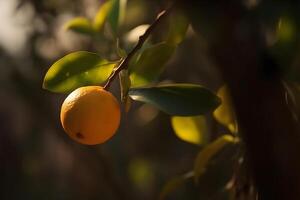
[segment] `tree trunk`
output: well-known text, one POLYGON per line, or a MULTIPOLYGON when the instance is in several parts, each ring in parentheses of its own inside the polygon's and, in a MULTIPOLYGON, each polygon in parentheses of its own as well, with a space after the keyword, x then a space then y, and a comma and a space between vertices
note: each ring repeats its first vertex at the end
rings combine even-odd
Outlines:
POLYGON ((260 34, 260 29, 258 21, 255 17, 249 17, 247 11, 235 1, 217 1, 214 3, 206 3, 191 0, 189 1, 181 1, 181 7, 184 7, 191 20, 196 31, 201 34, 206 31, 205 24, 201 23, 206 19, 204 13, 208 13, 213 21, 219 23, 214 25, 215 31, 210 37, 210 51, 211 55, 222 74, 224 79, 230 90, 237 116, 241 136, 244 142, 252 171, 260 199, 275 200, 292 199, 300 199, 300 148, 299 127, 292 115, 286 102, 286 95, 284 87, 281 81, 280 74, 275 62, 267 56, 263 40, 260 34))

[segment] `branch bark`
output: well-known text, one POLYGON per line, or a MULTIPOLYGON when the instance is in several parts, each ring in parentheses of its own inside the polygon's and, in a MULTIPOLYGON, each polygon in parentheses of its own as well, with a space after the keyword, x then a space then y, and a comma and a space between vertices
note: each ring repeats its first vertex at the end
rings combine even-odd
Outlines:
POLYGON ((126 69, 129 67, 129 64, 131 60, 134 56, 141 48, 145 42, 158 25, 169 15, 172 9, 172 7, 170 7, 170 8, 162 12, 158 17, 149 27, 145 32, 144 34, 139 37, 139 41, 138 42, 135 46, 125 58, 121 60, 120 64, 118 66, 112 73, 108 79, 108 80, 104 86, 105 91, 106 90, 109 89, 111 82, 114 80, 121 70, 126 69))

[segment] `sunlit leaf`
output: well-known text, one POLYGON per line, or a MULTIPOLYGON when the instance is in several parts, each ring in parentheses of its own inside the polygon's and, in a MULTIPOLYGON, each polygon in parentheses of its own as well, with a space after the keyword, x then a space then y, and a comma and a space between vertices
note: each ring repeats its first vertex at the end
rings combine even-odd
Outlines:
POLYGON ((125 50, 120 47, 120 42, 118 38, 117 37, 116 47, 116 51, 119 57, 124 58, 127 56, 127 52, 125 50))
POLYGON ((119 20, 119 0, 110 0, 112 3, 112 9, 108 17, 108 21, 111 28, 114 34, 115 33, 116 33, 118 28, 119 20))
POLYGON ((184 38, 186 34, 189 24, 187 17, 184 14, 178 10, 175 10, 178 12, 173 12, 170 16, 170 23, 169 31, 166 42, 173 45, 179 44, 184 38))
POLYGON ((65 29, 67 30, 71 30, 78 33, 87 34, 94 34, 94 30, 92 25, 90 21, 86 18, 82 17, 77 17, 67 22, 64 26, 65 29))
POLYGON ((296 24, 294 24, 294 21, 287 17, 281 17, 278 24, 277 36, 278 42, 288 42, 293 41, 293 40, 297 33, 296 32, 296 24))
POLYGON ((287 15, 282 15, 278 21, 278 24, 276 34, 276 41, 273 46, 270 47, 270 54, 275 63, 280 69, 285 79, 293 81, 300 81, 299 71, 299 63, 298 59, 299 55, 299 36, 298 38, 299 27, 295 18, 296 17, 292 15, 286 14, 287 15))
POLYGON ((199 145, 205 143, 207 140, 208 136, 208 132, 207 123, 205 117, 203 116, 184 117, 178 116, 173 116, 171 119, 172 126, 175 133, 178 137, 184 141, 199 145))
POLYGON ((235 172, 236 174, 237 157, 240 147, 234 143, 235 144, 230 143, 222 148, 223 149, 213 156, 205 166, 206 169, 204 173, 198 178, 196 183, 197 191, 199 194, 199 199, 204 199, 208 200, 215 199, 230 200, 224 196, 228 195, 229 183, 232 179, 235 172))
POLYGON ((285 79, 291 81, 300 82, 300 78, 299 57, 299 41, 300 39, 298 34, 300 29, 299 28, 299 21, 297 21, 298 16, 282 16, 279 22, 278 29, 278 40, 274 46, 272 53, 276 59, 280 63, 284 73, 285 79))
POLYGON ((236 133, 237 131, 237 124, 235 115, 232 104, 231 100, 227 86, 223 86, 218 90, 217 95, 221 98, 222 102, 221 104, 213 113, 213 115, 217 121, 228 128, 232 133, 236 133))
POLYGON ((127 0, 110 0, 112 3, 112 7, 107 19, 114 34, 115 34, 118 32, 118 28, 121 23, 123 22, 125 15, 127 0))
POLYGON ((165 65, 167 62, 171 57, 176 48, 175 46, 164 43, 160 43, 144 50, 141 54, 138 60, 134 65, 130 67, 130 77, 132 84, 132 86, 136 87, 145 85, 154 80, 164 71, 165 67, 165 65))
POLYGON ((189 172, 183 175, 174 177, 167 182, 163 187, 161 191, 159 196, 159 200, 163 200, 167 198, 166 197, 174 191, 181 186, 193 176, 193 172, 189 172))
POLYGON ((107 18, 111 11, 112 11, 114 3, 114 0, 109 0, 100 6, 100 7, 94 19, 93 23, 95 30, 99 31, 102 30, 102 29, 107 18))
POLYGON ((120 4, 119 9, 119 25, 120 25, 124 22, 127 6, 127 0, 119 0, 119 6, 120 4))
POLYGON ((128 169, 129 177, 134 184, 138 189, 144 190, 144 189, 149 187, 153 182, 155 177, 154 176, 154 172, 153 167, 149 161, 144 159, 138 158, 131 160, 128 169))
POLYGON ((94 53, 83 51, 78 51, 67 55, 55 62, 50 68, 46 74, 44 80, 43 84, 43 88, 55 92, 64 93, 69 92, 77 88, 85 85, 100 84, 108 78, 114 67, 115 63, 109 62, 98 55, 94 53))
POLYGON ((155 106, 159 109, 171 115, 185 116, 200 115, 209 112, 213 111, 220 103, 220 99, 214 94, 209 90, 199 85, 191 84, 166 84, 158 86, 150 87, 146 87, 132 88, 129 90, 129 94, 133 100, 139 101, 151 104, 155 106))
POLYGON ((200 176, 205 172, 206 168, 207 165, 211 158, 215 155, 226 145, 231 143, 235 143, 238 141, 233 136, 229 135, 223 135, 214 141, 203 148, 198 154, 195 160, 194 169, 194 177, 196 182, 197 182, 200 176))

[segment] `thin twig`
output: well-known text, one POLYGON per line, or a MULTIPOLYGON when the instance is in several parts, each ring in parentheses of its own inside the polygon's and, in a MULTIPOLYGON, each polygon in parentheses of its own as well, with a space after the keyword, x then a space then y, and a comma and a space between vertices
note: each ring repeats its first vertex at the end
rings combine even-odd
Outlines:
POLYGON ((110 86, 111 82, 114 80, 121 70, 126 69, 128 68, 129 64, 130 61, 133 57, 143 45, 149 36, 150 36, 153 31, 162 20, 168 16, 172 9, 172 7, 170 7, 170 8, 162 12, 158 17, 149 27, 145 32, 144 34, 139 37, 139 41, 138 42, 128 55, 123 59, 122 59, 117 68, 113 71, 108 79, 108 80, 104 86, 104 89, 107 90, 110 86))

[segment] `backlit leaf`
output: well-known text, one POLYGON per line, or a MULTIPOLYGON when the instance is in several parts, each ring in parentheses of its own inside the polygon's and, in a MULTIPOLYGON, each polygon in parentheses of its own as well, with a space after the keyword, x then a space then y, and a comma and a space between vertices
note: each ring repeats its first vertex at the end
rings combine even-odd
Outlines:
POLYGON ((129 90, 129 94, 133 100, 139 101, 151 104, 155 106, 161 110, 171 115, 183 116, 187 116, 200 115, 209 112, 213 111, 220 103, 220 99, 214 94, 209 90, 199 85, 191 84, 167 84, 151 87, 144 87, 132 88, 129 90))
POLYGON ((300 73, 299 66, 299 38, 298 34, 299 30, 298 23, 295 16, 291 15, 284 15, 279 18, 277 29, 277 39, 274 45, 270 49, 271 54, 273 58, 280 67, 286 80, 299 82, 300 80, 299 71, 300 73))
POLYGON ((178 137, 184 141, 195 144, 199 145, 205 143, 207 140, 208 136, 208 132, 207 123, 205 117, 203 116, 183 117, 179 116, 173 116, 171 119, 172 126, 175 133, 178 137))
POLYGON ((103 27, 106 20, 108 16, 112 10, 114 4, 114 0, 109 0, 100 6, 100 7, 94 19, 93 23, 95 30, 99 31, 102 30, 103 27))
POLYGON ((132 66, 130 66, 130 77, 132 84, 132 86, 136 87, 145 85, 152 81, 153 81, 164 71, 165 67, 165 65, 167 62, 171 57, 176 48, 175 46, 167 44, 168 43, 160 43, 144 50, 141 54, 137 62, 132 66))
POLYGON ((221 105, 214 111, 213 115, 217 121, 228 128, 232 133, 236 133, 237 131, 237 124, 235 115, 232 104, 229 94, 227 86, 223 86, 218 90, 217 94, 222 101, 221 105))
POLYGON ((114 67, 115 63, 110 62, 102 58, 98 55, 94 53, 83 51, 78 51, 67 55, 55 62, 50 68, 46 74, 44 80, 43 84, 43 88, 48 90, 54 92, 64 93, 69 92, 79 87, 86 85, 97 85, 102 83, 108 78, 114 67))
POLYGON ((205 168, 205 172, 201 174, 196 183, 197 190, 199 194, 199 199, 204 199, 208 200, 217 199, 225 199, 230 200, 222 195, 228 193, 229 185, 228 185, 236 171, 236 164, 238 157, 240 146, 234 143, 235 144, 229 143, 231 144, 226 145, 206 163, 205 168))
POLYGON ((293 41, 296 36, 296 24, 290 18, 286 17, 281 17, 278 24, 277 35, 278 42, 289 42, 293 41))
POLYGON ((163 187, 161 191, 159 196, 159 200, 163 200, 167 198, 166 197, 178 188, 184 184, 187 180, 193 176, 193 172, 189 172, 183 175, 174 177, 167 182, 163 187))
POLYGON ((107 19, 114 34, 115 34, 118 32, 118 28, 121 23, 123 22, 125 15, 127 0, 110 0, 112 3, 112 7, 107 19))
POLYGON ((183 13, 178 10, 177 9, 175 13, 174 11, 170 16, 170 20, 169 31, 166 42, 173 45, 176 45, 180 43, 184 38, 188 29, 189 23, 187 18, 183 13))
POLYGON ((153 168, 152 163, 147 160, 140 158, 135 158, 130 161, 128 169, 128 174, 131 181, 138 190, 144 190, 148 188, 149 188, 150 185, 152 185, 155 178, 155 173, 153 168))
POLYGON ((212 157, 216 155, 225 145, 232 143, 236 143, 237 141, 233 136, 229 135, 223 135, 203 148, 198 154, 195 161, 194 168, 194 172, 195 176, 194 177, 196 182, 197 182, 200 176, 205 172, 207 164, 208 164, 212 157))
POLYGON ((71 20, 64 25, 64 28, 67 30, 71 30, 78 33, 87 34, 94 34, 94 30, 92 25, 90 21, 86 18, 82 17, 78 17, 71 20))
POLYGON ((116 52, 119 57, 124 58, 127 56, 127 52, 123 49, 120 47, 120 42, 118 38, 117 37, 116 48, 116 52))

